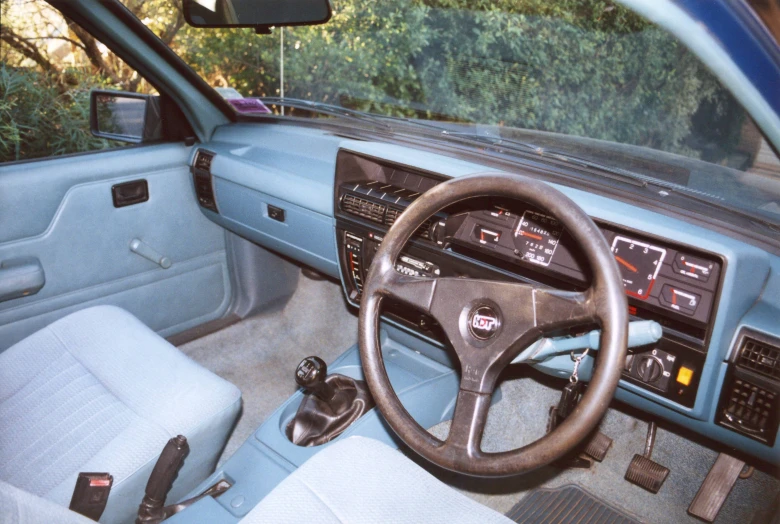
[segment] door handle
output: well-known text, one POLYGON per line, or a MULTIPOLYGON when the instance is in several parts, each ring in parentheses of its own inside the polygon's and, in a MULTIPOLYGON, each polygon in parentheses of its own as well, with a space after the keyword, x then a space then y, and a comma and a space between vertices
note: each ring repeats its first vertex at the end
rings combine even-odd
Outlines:
POLYGON ((114 207, 118 208, 132 205, 148 201, 149 199, 148 182, 144 179, 140 179, 119 184, 112 186, 112 196, 114 207))
POLYGON ((36 293, 45 285, 45 274, 42 266, 37 257, 21 257, 19 258, 6 260, 0 263, 0 302, 31 295, 36 293))

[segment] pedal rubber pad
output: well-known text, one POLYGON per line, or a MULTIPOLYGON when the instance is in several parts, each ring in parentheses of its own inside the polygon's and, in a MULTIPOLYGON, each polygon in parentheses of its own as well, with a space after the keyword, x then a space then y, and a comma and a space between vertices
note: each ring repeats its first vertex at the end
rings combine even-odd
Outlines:
POLYGON ((625 479, 655 494, 660 490, 670 471, 669 469, 639 454, 635 454, 626 472, 625 479))
POLYGON ((613 442, 611 438, 598 430, 590 439, 585 447, 584 452, 586 454, 595 460, 599 462, 603 461, 613 442))
POLYGON ((740 475, 745 463, 737 458, 721 453, 712 467, 688 509, 688 513, 708 522, 714 522, 722 506, 740 475))

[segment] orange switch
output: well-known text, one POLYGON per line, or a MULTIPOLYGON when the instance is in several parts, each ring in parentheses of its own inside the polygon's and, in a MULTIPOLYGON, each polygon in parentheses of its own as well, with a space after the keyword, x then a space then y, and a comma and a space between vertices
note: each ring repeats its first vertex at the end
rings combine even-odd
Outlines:
POLYGON ((685 386, 689 386, 691 382, 693 375, 694 371, 686 367, 681 367, 678 373, 677 378, 677 382, 685 386))

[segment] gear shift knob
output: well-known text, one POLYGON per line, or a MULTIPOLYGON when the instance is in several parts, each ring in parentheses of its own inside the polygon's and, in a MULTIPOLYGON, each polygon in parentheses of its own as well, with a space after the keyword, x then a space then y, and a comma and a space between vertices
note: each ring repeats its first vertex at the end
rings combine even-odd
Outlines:
POLYGON ((335 394, 335 389, 324 381, 327 376, 327 365, 321 358, 314 356, 304 358, 296 369, 295 376, 295 380, 298 385, 308 392, 314 395, 326 403, 331 401, 335 394))

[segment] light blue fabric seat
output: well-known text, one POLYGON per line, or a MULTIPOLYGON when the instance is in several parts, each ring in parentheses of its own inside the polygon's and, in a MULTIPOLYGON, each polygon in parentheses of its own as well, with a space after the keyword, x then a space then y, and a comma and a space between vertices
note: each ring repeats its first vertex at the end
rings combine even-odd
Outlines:
MULTIPOLYGON (((82 471, 109 472, 114 476, 114 485, 101 522, 132 522, 150 472, 169 437, 182 434, 188 438, 191 450, 168 498, 175 501, 192 489, 212 471, 240 410, 241 394, 236 387, 192 361, 126 311, 112 306, 99 306, 77 312, 57 321, 0 354, 0 480, 31 495, 42 497, 62 506, 68 507, 78 473, 82 471)), ((1 487, 7 503, 16 496, 9 486, 1 487)))
MULTIPOLYGON (((464 496, 436 479, 399 452, 375 440, 359 437, 351 437, 328 447, 313 457, 283 481, 247 515, 241 520, 240 524, 291 524, 295 523, 344 524, 418 524, 464 524, 468 523, 491 524, 512 524, 508 518, 464 496)), ((8 517, 9 524, 30 524, 40 522, 54 522, 66 524, 86 524, 90 521, 66 509, 0 482, 0 514, 8 517)), ((196 505, 180 516, 186 521, 201 522, 196 505)))
POLYGON ((372 524, 435 523, 460 524, 470 523, 493 524, 507 524, 513 522, 506 517, 474 501, 438 480, 401 453, 376 440, 360 437, 351 437, 330 446, 310 459, 283 481, 248 514, 241 520, 241 524, 256 524, 272 522, 278 524, 306 523, 311 522, 341 524, 359 523, 372 524))

